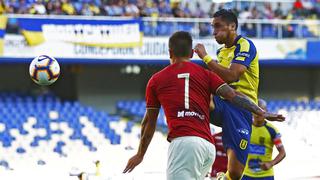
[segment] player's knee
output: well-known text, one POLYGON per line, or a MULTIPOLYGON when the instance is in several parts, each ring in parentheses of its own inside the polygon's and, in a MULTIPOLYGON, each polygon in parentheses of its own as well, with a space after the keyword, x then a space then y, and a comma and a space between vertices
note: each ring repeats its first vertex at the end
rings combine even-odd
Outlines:
POLYGON ((228 169, 228 174, 231 179, 234 180, 240 180, 242 176, 243 172, 241 169, 230 169, 229 171, 228 169))

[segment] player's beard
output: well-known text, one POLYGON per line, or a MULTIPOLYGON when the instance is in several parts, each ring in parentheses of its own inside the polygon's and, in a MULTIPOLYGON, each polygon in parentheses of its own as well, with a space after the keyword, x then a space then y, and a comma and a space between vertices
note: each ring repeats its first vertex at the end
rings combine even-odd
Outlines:
POLYGON ((215 37, 216 42, 219 44, 224 44, 223 40, 220 39, 222 38, 217 38, 215 37))

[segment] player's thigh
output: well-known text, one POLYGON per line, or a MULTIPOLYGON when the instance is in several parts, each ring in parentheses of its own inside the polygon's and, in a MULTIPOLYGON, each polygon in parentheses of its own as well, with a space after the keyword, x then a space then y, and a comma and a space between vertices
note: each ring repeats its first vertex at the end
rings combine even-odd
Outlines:
POLYGON ((204 178, 209 172, 212 167, 213 164, 215 160, 216 154, 216 149, 214 145, 210 143, 207 143, 206 145, 208 150, 207 152, 207 156, 205 160, 202 164, 201 171, 201 177, 204 178))
POLYGON ((214 153, 208 154, 208 146, 205 144, 211 144, 211 148, 214 147, 212 144, 201 138, 197 137, 194 137, 181 137, 174 139, 171 143, 169 147, 168 153, 167 174, 167 179, 170 180, 188 179, 195 180, 201 179, 203 172, 204 164, 207 160, 210 165, 212 165, 215 156, 215 149, 211 149, 214 153))
POLYGON ((239 161, 236 155, 236 152, 232 149, 228 148, 230 149, 227 149, 228 163, 228 170, 230 174, 233 174, 240 177, 242 174, 244 170, 245 166, 244 164, 239 161))
POLYGON ((226 103, 225 108, 223 115, 224 121, 222 129, 223 134, 222 137, 223 143, 225 148, 228 149, 232 149, 234 152, 235 158, 239 161, 244 165, 246 164, 247 156, 248 158, 250 140, 251 132, 252 117, 251 113, 245 110, 239 108, 229 104, 231 103, 226 103))

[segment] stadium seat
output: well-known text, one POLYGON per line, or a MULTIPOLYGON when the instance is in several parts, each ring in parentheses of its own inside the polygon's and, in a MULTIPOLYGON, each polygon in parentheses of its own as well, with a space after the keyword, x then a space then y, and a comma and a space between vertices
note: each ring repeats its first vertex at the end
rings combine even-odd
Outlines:
MULTIPOLYGON (((8 149, 8 150, 17 145, 21 144, 21 146, 15 148, 13 153, 22 154, 28 154, 30 149, 35 149, 40 148, 42 142, 55 143, 51 153, 56 153, 62 156, 67 156, 66 151, 63 147, 73 142, 81 141, 84 149, 85 147, 90 151, 97 151, 97 148, 92 137, 89 140, 89 135, 86 131, 90 125, 87 123, 92 123, 92 129, 88 132, 95 130, 99 133, 101 133, 105 140, 109 140, 112 145, 121 144, 121 137, 115 130, 110 127, 110 122, 117 122, 121 119, 119 115, 115 115, 111 116, 107 113, 103 111, 98 111, 91 107, 82 105, 79 101, 62 101, 57 97, 51 94, 32 96, 27 94, 23 94, 7 92, 1 92, 0 97, 0 150, 8 149), (83 117, 87 118, 87 121, 81 121, 83 117), (23 140, 28 140, 24 144, 23 140), (57 142, 54 141, 58 138, 57 142)), ((6 161, 1 161, 0 166, 6 166, 6 161)), ((128 128, 132 128, 133 125, 129 123, 128 128)))
MULTIPOLYGON (((145 113, 145 108, 146 106, 145 101, 133 101, 127 100, 129 101, 122 100, 120 101, 118 101, 116 107, 118 112, 125 116, 129 117, 132 121, 136 122, 140 122, 145 113)), ((159 115, 158 117, 157 126, 162 130, 166 131, 167 130, 167 126, 163 109, 160 109, 159 115)))

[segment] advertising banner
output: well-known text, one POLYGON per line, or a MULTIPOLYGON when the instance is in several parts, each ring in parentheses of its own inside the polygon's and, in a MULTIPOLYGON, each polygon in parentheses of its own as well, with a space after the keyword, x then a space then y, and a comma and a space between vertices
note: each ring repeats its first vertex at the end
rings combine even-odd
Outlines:
POLYGON ((29 46, 40 45, 44 43, 48 43, 52 44, 59 43, 84 45, 96 47, 136 47, 141 45, 142 39, 142 32, 141 21, 140 19, 122 20, 100 20, 78 19, 68 19, 24 18, 17 18, 18 24, 29 46))
MULTIPOLYGON (((29 46, 24 37, 20 35, 5 35, 5 43, 4 56, 9 57, 28 58, 43 54, 50 55, 57 58, 68 58, 112 60, 116 59, 119 60, 168 60, 169 56, 168 49, 168 37, 144 37, 142 43, 142 47, 122 48, 114 48, 94 46, 58 41, 44 42, 36 46, 29 46)), ((270 60, 275 59, 280 60, 291 59, 304 60, 306 57, 306 48, 307 40, 275 40, 255 39, 253 40, 259 54, 260 60, 270 60)), ((202 43, 206 46, 207 51, 212 57, 216 58, 216 52, 221 45, 217 44, 214 39, 195 39, 193 44, 202 43)), ((199 59, 195 54, 193 59, 199 59)))

